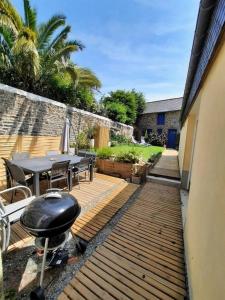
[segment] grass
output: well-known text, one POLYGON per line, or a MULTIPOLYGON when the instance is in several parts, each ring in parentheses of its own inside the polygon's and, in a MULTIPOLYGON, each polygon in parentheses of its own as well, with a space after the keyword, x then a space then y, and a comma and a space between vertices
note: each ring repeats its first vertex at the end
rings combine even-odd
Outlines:
POLYGON ((163 147, 153 146, 134 145, 133 145, 120 145, 112 147, 111 148, 114 154, 117 154, 121 152, 126 152, 133 149, 141 154, 143 160, 148 161, 148 160, 152 155, 163 151, 164 149, 163 147))

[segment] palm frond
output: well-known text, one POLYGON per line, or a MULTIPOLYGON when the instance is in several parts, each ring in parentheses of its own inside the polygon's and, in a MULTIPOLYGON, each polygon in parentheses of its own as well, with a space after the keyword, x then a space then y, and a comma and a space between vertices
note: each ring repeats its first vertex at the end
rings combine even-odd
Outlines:
POLYGON ((6 41, 4 40, 3 36, 0 35, 0 57, 1 65, 7 67, 11 66, 13 63, 13 56, 10 48, 6 41))
POLYGON ((15 38, 17 37, 18 33, 18 31, 11 19, 6 15, 2 13, 0 13, 0 27, 6 27, 11 31, 15 38))
POLYGON ((77 87, 79 82, 79 72, 77 68, 73 65, 67 65, 64 70, 64 72, 69 74, 73 82, 75 87, 77 87))
POLYGON ((81 41, 75 40, 71 40, 64 42, 64 46, 73 45, 77 47, 77 50, 81 50, 82 51, 85 47, 85 46, 81 41))
POLYGON ((12 50, 14 57, 15 63, 14 61, 14 66, 19 74, 23 74, 25 78, 29 77, 32 78, 37 79, 39 75, 40 67, 40 61, 38 52, 35 45, 31 39, 27 39, 26 37, 22 36, 15 42, 13 47, 12 50))
POLYGON ((7 44, 7 46, 10 50, 12 48, 14 40, 14 37, 11 30, 8 27, 4 26, 0 26, 0 33, 1 41, 7 44))
POLYGON ((50 57, 49 60, 50 63, 52 64, 59 60, 61 60, 68 57, 72 52, 76 51, 76 46, 72 45, 67 45, 69 46, 66 46, 62 48, 57 51, 53 51, 53 52, 50 57))
POLYGON ((82 87, 92 88, 97 89, 101 87, 101 83, 97 77, 90 69, 86 68, 82 68, 77 66, 72 63, 68 64, 64 67, 64 72, 69 74, 71 77, 71 78, 73 81, 75 88, 79 86, 82 87))
POLYGON ((1 16, 4 15, 8 17, 11 21, 18 32, 23 25, 23 21, 20 15, 17 11, 15 7, 13 6, 9 0, 1 0, 0 3, 0 14, 1 16))
POLYGON ((65 16, 61 15, 53 15, 55 16, 51 17, 49 21, 40 25, 38 31, 38 49, 42 50, 42 49, 46 47, 55 31, 56 30, 60 27, 65 25, 65 16))
POLYGON ((101 87, 101 83, 99 79, 97 77, 90 69, 86 68, 76 67, 78 68, 79 76, 79 86, 87 87, 97 89, 101 87))
POLYGON ((49 45, 47 50, 49 50, 53 48, 57 48, 58 45, 63 43, 66 39, 68 35, 68 34, 71 30, 71 27, 67 25, 53 40, 49 45))
POLYGON ((25 22, 25 26, 26 26, 33 30, 34 31, 36 31, 36 25, 37 13, 35 9, 30 7, 30 1, 28 0, 24 0, 24 8, 25 22))

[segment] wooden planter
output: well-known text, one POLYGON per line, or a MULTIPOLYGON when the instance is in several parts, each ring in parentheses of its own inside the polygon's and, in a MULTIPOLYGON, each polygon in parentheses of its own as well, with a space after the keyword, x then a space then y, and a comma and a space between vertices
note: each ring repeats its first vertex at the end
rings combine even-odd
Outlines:
POLYGON ((118 162, 106 159, 97 159, 96 165, 98 169, 98 172, 105 174, 122 178, 126 179, 131 178, 135 174, 139 174, 137 175, 141 177, 141 181, 144 181, 146 176, 146 171, 148 166, 147 164, 143 165, 128 163, 118 162))

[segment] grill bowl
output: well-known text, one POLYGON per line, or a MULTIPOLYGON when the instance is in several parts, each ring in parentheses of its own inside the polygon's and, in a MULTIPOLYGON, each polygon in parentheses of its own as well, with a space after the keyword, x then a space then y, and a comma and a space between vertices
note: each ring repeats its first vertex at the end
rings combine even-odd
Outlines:
POLYGON ((68 230, 72 225, 80 213, 80 207, 75 197, 68 193, 62 192, 56 192, 52 193, 49 193, 38 197, 29 204, 25 209, 21 216, 20 221, 23 227, 27 230, 33 235, 37 237, 52 237, 60 234, 68 230))

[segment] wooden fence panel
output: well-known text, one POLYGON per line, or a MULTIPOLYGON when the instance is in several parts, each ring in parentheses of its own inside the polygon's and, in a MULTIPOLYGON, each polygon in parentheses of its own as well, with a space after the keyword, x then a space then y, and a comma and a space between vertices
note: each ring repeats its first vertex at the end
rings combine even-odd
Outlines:
POLYGON ((96 131, 95 143, 95 147, 98 148, 100 148, 107 147, 109 142, 109 128, 105 127, 98 127, 96 131))
MULTIPOLYGON (((60 151, 60 146, 61 136, 55 136, 54 137, 48 136, 42 136, 14 135, 8 136, 3 134, 0 138, 0 157, 5 157, 3 158, 11 159, 13 152, 30 152, 31 157, 40 156, 45 156, 46 152, 51 150, 55 150, 60 151)), ((6 180, 5 168, 2 159, 0 159, 0 187, 1 189, 5 186, 6 180)))

